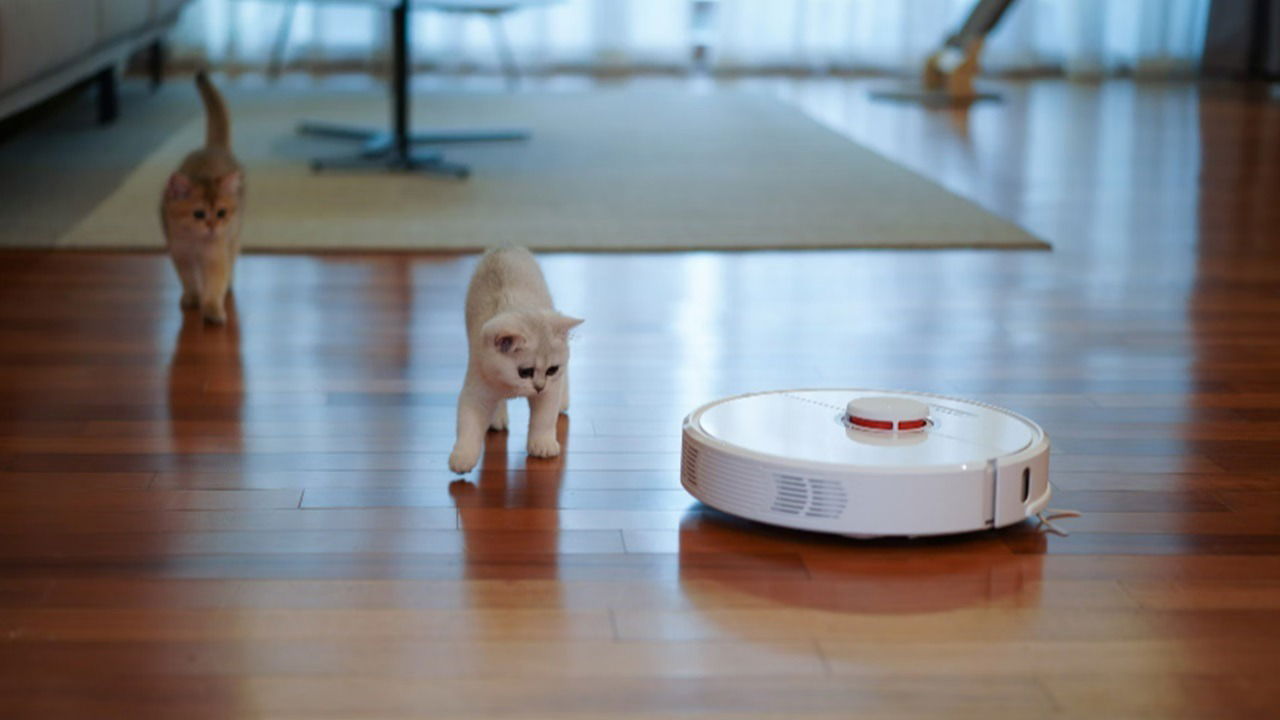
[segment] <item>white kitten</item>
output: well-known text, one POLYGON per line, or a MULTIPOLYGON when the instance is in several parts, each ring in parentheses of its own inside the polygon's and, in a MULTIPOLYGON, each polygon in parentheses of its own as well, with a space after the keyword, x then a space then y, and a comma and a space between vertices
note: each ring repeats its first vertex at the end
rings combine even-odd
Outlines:
POLYGON ((557 416, 568 408, 568 332, 584 321, 563 315, 554 309, 548 287, 533 254, 522 248, 504 248, 487 251, 474 272, 466 299, 466 321, 469 344, 469 360, 465 380, 457 404, 457 438, 449 460, 450 469, 459 474, 468 472, 476 465, 482 451, 486 429, 505 430, 508 424, 506 400, 513 397, 528 397, 530 411, 527 450, 534 457, 555 457, 561 452, 556 436, 557 416))

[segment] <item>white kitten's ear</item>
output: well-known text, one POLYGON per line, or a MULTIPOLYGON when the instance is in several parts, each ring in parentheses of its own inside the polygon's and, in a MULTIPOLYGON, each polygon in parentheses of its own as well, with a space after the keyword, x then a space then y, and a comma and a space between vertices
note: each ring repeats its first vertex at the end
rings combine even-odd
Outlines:
POLYGON ((505 354, 517 351, 525 347, 527 343, 527 339, 517 325, 501 315, 487 321, 482 329, 483 337, 499 352, 505 354))
POLYGON ((219 185, 220 193, 226 195, 239 195, 243 186, 243 173, 240 171, 236 171, 222 178, 219 185))
POLYGON ((567 337, 570 330, 571 330, 584 322, 585 320, 556 313, 554 313, 551 320, 552 326, 561 337, 567 337))
POLYGON ((185 199, 190 196, 192 189, 192 184, 190 178, 179 172, 175 172, 169 178, 166 186, 165 197, 168 200, 174 200, 185 199))

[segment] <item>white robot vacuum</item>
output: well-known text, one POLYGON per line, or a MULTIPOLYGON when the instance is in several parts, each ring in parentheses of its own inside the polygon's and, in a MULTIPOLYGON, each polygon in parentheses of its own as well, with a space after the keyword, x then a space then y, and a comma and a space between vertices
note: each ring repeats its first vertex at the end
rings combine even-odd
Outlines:
POLYGON ((1043 512, 1050 498, 1048 471, 1050 442, 1039 425, 1016 413, 982 403, 922 393, 851 389, 776 390, 736 396, 703 405, 684 419, 681 476, 684 488, 701 502, 723 512, 773 525, 859 537, 940 535, 1005 527, 1043 512))

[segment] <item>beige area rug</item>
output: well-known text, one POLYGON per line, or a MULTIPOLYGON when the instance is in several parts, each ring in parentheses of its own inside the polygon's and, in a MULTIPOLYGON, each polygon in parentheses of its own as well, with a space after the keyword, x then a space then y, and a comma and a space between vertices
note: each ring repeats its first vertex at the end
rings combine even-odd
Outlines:
MULTIPOLYGON (((438 127, 518 125, 532 129, 531 141, 447 147, 447 158, 472 165, 470 180, 373 172, 309 172, 308 158, 355 153, 355 144, 299 137, 293 130, 301 118, 379 125, 385 123, 387 102, 373 94, 291 94, 232 97, 236 151, 248 169, 248 196, 244 248, 262 250, 468 250, 514 242, 537 249, 603 251, 693 249, 1048 247, 1029 233, 825 128, 793 108, 764 96, 724 92, 700 95, 671 92, 618 90, 577 94, 424 96, 415 100, 418 121, 438 127)), ((161 248, 156 207, 164 180, 185 153, 203 140, 203 118, 172 135, 85 218, 56 241, 63 248, 161 248)))

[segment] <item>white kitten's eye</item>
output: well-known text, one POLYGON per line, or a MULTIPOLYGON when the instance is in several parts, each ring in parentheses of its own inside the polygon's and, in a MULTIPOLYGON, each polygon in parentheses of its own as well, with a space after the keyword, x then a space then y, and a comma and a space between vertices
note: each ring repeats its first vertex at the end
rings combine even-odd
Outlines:
POLYGON ((202 210, 196 210, 193 214, 196 219, 201 220, 205 219, 206 215, 206 211, 202 210))
POLYGON ((520 378, 532 378, 534 374, 534 367, 527 367, 525 368, 519 368, 518 373, 520 378))
POLYGON ((559 366, 549 366, 546 371, 546 376, 550 377, 555 375, 559 371, 559 366))
POLYGON ((219 219, 227 217, 227 211, 224 207, 223 209, 218 209, 216 214, 219 219))

